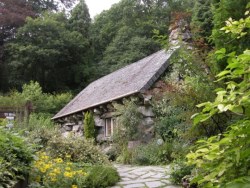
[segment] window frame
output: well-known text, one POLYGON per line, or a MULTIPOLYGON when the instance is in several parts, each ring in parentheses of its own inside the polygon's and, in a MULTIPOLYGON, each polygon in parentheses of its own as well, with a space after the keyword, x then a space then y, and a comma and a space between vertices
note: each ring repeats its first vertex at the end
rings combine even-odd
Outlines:
POLYGON ((112 118, 105 118, 104 134, 104 136, 108 138, 112 137, 114 132, 114 128, 116 124, 116 119, 111 117, 112 118), (109 130, 108 132, 108 126, 110 126, 110 134, 108 134, 109 130), (108 121, 110 121, 110 125, 108 125, 108 121))

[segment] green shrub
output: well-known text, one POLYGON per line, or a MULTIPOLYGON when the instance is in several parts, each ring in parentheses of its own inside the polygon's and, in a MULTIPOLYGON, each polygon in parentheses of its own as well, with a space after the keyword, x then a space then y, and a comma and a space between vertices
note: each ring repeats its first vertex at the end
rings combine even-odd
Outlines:
POLYGON ((98 188, 105 188, 114 185, 118 182, 120 178, 117 171, 113 167, 109 166, 95 166, 91 167, 87 174, 88 174, 85 181, 85 187, 98 188))
POLYGON ((68 160, 64 160, 60 158, 53 158, 48 155, 44 152, 38 152, 37 155, 37 159, 34 161, 30 175, 30 181, 31 183, 29 187, 33 188, 37 187, 54 188, 59 188, 57 187, 64 188, 74 188, 80 187, 78 188, 84 187, 85 183, 84 182, 87 174, 84 168, 80 165, 76 163, 69 162, 68 160))
POLYGON ((112 144, 111 150, 110 148, 105 154, 109 157, 107 158, 111 161, 115 161, 121 152, 120 151, 120 147, 116 144, 112 144))
POLYGON ((22 131, 25 136, 26 136, 30 143, 34 143, 39 147, 46 147, 49 140, 53 138, 53 137, 57 137, 61 136, 60 132, 58 128, 58 125, 54 124, 48 116, 40 114, 34 114, 34 113, 30 115, 29 119, 29 123, 22 126, 21 127, 19 126, 16 128, 21 128, 22 131))
POLYGON ((6 126, 7 124, 7 120, 3 118, 0 118, 0 128, 2 126, 6 126))
POLYGON ((22 92, 14 91, 8 94, 9 95, 1 96, 0 94, 0 106, 3 107, 9 107, 19 109, 19 108, 23 108, 28 101, 32 103, 32 107, 35 113, 43 113, 49 115, 54 114, 69 102, 72 97, 72 93, 51 94, 43 93, 40 84, 37 82, 31 81, 31 82, 22 86, 22 92))
POLYGON ((133 151, 128 149, 127 147, 124 147, 122 150, 121 154, 118 156, 117 161, 118 162, 120 162, 124 164, 131 164, 132 162, 132 157, 133 151))
POLYGON ((188 145, 177 141, 168 142, 164 142, 162 145, 158 145, 156 140, 153 140, 153 141, 146 145, 141 145, 130 151, 132 152, 130 157, 131 159, 130 160, 132 164, 143 165, 154 165, 167 164, 179 157, 185 155, 187 152, 188 145))
POLYGON ((158 145, 157 145, 154 141, 146 145, 143 145, 139 146, 133 150, 133 154, 132 161, 133 164, 144 165, 158 164, 159 163, 158 154, 160 150, 158 145))
POLYGON ((133 164, 144 165, 153 165, 166 164, 172 161, 173 160, 171 155, 173 151, 173 144, 171 143, 164 142, 163 145, 158 145, 156 141, 155 140, 146 145, 141 145, 134 149, 132 156, 132 162, 133 164))
POLYGON ((121 140, 137 140, 141 137, 141 133, 142 134, 138 128, 139 123, 142 121, 142 114, 138 111, 138 107, 137 102, 138 104, 138 99, 136 98, 131 98, 130 100, 126 99, 123 100, 123 105, 115 103, 114 104, 115 110, 116 108, 116 113, 120 115, 118 116, 117 121, 117 127, 118 127, 123 130, 121 131, 118 130, 116 134, 121 134, 121 136, 117 135, 116 137, 118 138, 122 136, 125 137, 121 140))
POLYGON ((93 141, 84 139, 85 138, 77 137, 70 137, 66 138, 62 137, 52 137, 49 141, 46 149, 52 157, 60 157, 64 159, 66 159, 66 155, 70 155, 72 163, 73 162, 78 162, 94 164, 109 164, 108 160, 106 155, 105 155, 101 152, 99 147, 93 144, 93 141))
POLYGON ((96 131, 95 130, 95 124, 93 114, 90 112, 86 112, 84 118, 84 135, 86 139, 91 139, 95 138, 96 131))
POLYGON ((10 132, 5 130, 2 128, 0 128, 0 182, 0 187, 12 187, 18 180, 22 179, 27 175, 30 168, 30 163, 31 163, 33 159, 33 154, 32 156, 33 151, 31 146, 27 143, 24 140, 24 139, 16 134, 10 132))
MULTIPOLYGON (((214 115, 226 113, 236 115, 231 121, 227 131, 221 134, 197 141, 195 151, 191 151, 187 156, 189 165, 195 165, 194 177, 191 182, 197 183, 199 187, 249 187, 250 183, 250 177, 249 173, 250 165, 250 111, 250 94, 249 90, 250 86, 250 73, 249 69, 250 65, 250 50, 246 49, 242 54, 236 55, 236 52, 232 52, 228 53, 225 48, 215 51, 218 61, 222 59, 227 60, 228 65, 224 70, 217 75, 218 81, 224 81, 225 85, 221 88, 217 88, 216 91, 217 97, 212 101, 205 102, 196 106, 203 108, 200 113, 193 115, 194 123, 195 126, 201 125, 208 120, 214 119, 214 115)), ((239 38, 249 35, 250 23, 250 19, 249 10, 246 13, 246 18, 238 21, 231 18, 226 21, 226 27, 222 28, 227 33, 232 33, 232 39, 239 38)), ((247 7, 250 8, 250 2, 247 7)))
POLYGON ((28 126, 25 127, 26 130, 31 131, 32 131, 38 128, 43 127, 48 129, 52 129, 56 126, 54 122, 52 121, 50 117, 49 117, 45 114, 38 114, 32 113, 29 117, 29 121, 28 126))
POLYGON ((175 162, 171 164, 172 169, 171 167, 170 178, 171 182, 172 182, 176 184, 180 184, 182 182, 182 178, 186 177, 184 176, 188 176, 190 175, 193 168, 193 166, 189 166, 182 160, 175 160, 177 161, 173 161, 175 162))

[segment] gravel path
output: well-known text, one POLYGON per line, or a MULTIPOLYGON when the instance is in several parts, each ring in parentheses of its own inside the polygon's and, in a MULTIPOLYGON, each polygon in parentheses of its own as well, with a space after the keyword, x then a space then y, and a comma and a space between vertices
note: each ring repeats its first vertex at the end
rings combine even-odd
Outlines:
POLYGON ((169 174, 170 170, 170 166, 135 166, 115 164, 114 166, 116 167, 118 171, 121 178, 121 181, 119 182, 114 186, 111 188, 180 188, 180 186, 176 186, 172 184, 171 183, 169 179, 170 178, 169 174))

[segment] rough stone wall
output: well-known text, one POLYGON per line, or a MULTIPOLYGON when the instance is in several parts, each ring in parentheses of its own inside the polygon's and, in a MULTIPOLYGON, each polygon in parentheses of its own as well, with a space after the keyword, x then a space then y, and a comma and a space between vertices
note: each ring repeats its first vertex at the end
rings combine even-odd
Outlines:
MULTIPOLYGON (((150 101, 152 97, 151 95, 141 95, 140 98, 140 105, 138 105, 138 111, 142 114, 142 118, 143 117, 141 122, 138 126, 139 130, 142 132, 142 136, 140 140, 142 142, 147 142, 151 140, 154 136, 154 120, 155 116, 153 112, 152 107, 150 104, 150 101)), ((107 103, 109 104, 99 106, 94 109, 90 109, 94 114, 94 119, 97 132, 97 138, 96 138, 98 142, 106 141, 110 141, 112 138, 105 137, 105 118, 115 118, 117 115, 113 106, 112 103, 107 103)), ((84 134, 83 126, 84 120, 84 112, 80 112, 76 114, 75 114, 59 119, 58 121, 59 125, 60 123, 62 135, 65 137, 70 136, 68 135, 83 136, 84 134)))
POLYGON ((83 125, 84 113, 79 113, 77 114, 76 114, 69 116, 63 118, 58 121, 59 122, 61 127, 60 127, 62 135, 65 137, 69 136, 69 134, 72 134, 76 136, 83 136, 83 125))

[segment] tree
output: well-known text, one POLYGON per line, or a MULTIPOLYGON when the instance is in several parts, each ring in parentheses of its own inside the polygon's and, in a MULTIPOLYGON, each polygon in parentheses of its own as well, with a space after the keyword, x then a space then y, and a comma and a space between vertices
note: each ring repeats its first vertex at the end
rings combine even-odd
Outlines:
POLYGON ((81 0, 72 11, 71 14, 71 18, 70 16, 68 23, 69 21, 69 28, 72 30, 77 31, 83 35, 85 37, 89 37, 89 31, 91 22, 91 18, 90 17, 88 8, 84 0, 81 0))
POLYGON ((192 24, 191 22, 192 28, 192 32, 197 43, 200 43, 200 45, 206 45, 206 43, 209 43, 209 37, 211 36, 212 32, 213 25, 212 21, 213 17, 212 10, 212 0, 196 0, 195 3, 194 10, 193 8, 192 24))
POLYGON ((94 118, 92 112, 86 112, 84 118, 84 135, 86 139, 96 138, 95 137, 95 125, 94 118))
POLYGON ((155 29, 159 30, 160 34, 167 34, 168 30, 168 26, 170 23, 170 19, 171 12, 167 3, 167 0, 159 1, 141 1, 123 0, 113 6, 108 10, 103 12, 94 19, 94 22, 91 28, 92 41, 95 57, 95 61, 101 69, 98 70, 98 76, 102 76, 116 69, 131 63, 156 51, 161 47, 152 40, 154 34, 153 31, 155 29))
POLYGON ((5 44, 14 39, 16 35, 17 29, 25 24, 25 21, 28 16, 33 18, 41 16, 43 11, 59 11, 59 9, 70 8, 76 0, 57 0, 59 1, 53 0, 0 0, 0 56, 0 91, 7 91, 9 87, 14 87, 8 85, 7 71, 8 69, 6 66, 6 56, 7 56, 5 48, 5 44))
POLYGON ((150 38, 143 37, 136 35, 130 27, 124 26, 124 27, 120 29, 112 42, 107 46, 105 51, 104 53, 102 65, 101 67, 102 73, 106 74, 113 71, 125 66, 142 58, 160 49, 158 44, 150 38))
POLYGON ((76 31, 69 31, 66 26, 67 19, 63 13, 44 13, 41 17, 34 19, 28 18, 26 23, 23 27, 19 29, 15 40, 9 44, 7 49, 8 57, 7 61, 8 65, 9 83, 12 87, 20 88, 25 83, 31 80, 38 81, 41 85, 45 92, 61 91, 69 89, 74 89, 79 86, 79 83, 83 84, 84 82, 85 72, 87 75, 87 62, 84 62, 83 56, 83 52, 87 50, 88 43, 87 39, 82 36, 82 34, 76 31))
MULTIPOLYGON (((218 49, 224 47, 229 51, 235 51, 240 54, 241 53, 250 45, 250 36, 248 33, 248 37, 239 40, 235 40, 235 38, 232 38, 219 29, 224 26, 226 20, 230 18, 238 20, 244 16, 244 12, 248 2, 250 1, 246 0, 222 0, 220 1, 216 1, 214 2, 213 15, 213 25, 214 25, 212 33, 212 38, 216 48, 218 49)), ((221 70, 225 69, 226 63, 224 63, 222 67, 221 65, 221 70)))

